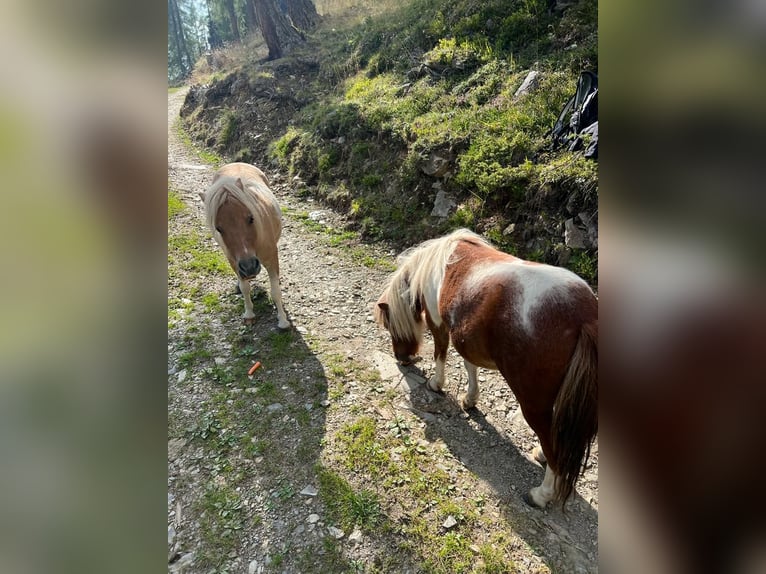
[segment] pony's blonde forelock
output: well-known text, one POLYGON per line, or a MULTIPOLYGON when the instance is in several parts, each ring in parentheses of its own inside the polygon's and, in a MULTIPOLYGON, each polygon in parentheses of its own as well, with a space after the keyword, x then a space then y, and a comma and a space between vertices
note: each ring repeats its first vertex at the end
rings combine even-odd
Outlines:
POLYGON ((418 301, 429 284, 440 287, 447 265, 455 260, 451 258, 458 241, 466 240, 483 244, 488 244, 483 238, 466 229, 459 229, 445 236, 426 241, 402 253, 398 259, 398 268, 391 276, 384 293, 387 293, 389 331, 393 338, 408 340, 418 339, 422 334, 422 329, 415 320, 415 311, 418 301))
POLYGON ((243 180, 244 190, 237 185, 237 178, 228 176, 220 176, 207 190, 205 196, 205 205, 206 223, 214 234, 218 210, 230 198, 236 199, 250 211, 254 218, 256 225, 260 224, 267 215, 264 211, 263 205, 259 203, 253 192, 247 190, 249 186, 259 187, 259 183, 249 180, 243 180))

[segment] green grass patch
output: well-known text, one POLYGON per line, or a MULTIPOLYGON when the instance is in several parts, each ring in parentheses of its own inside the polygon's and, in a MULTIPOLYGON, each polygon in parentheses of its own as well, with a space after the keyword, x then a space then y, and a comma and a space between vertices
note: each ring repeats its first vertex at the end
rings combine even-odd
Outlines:
POLYGON ((184 211, 186 207, 180 196, 178 192, 172 190, 168 190, 168 219, 170 220, 178 214, 184 211))
POLYGON ((356 526, 366 531, 372 531, 378 523, 380 518, 380 504, 377 496, 374 492, 367 490, 355 490, 342 478, 332 471, 320 466, 317 471, 320 486, 319 491, 328 513, 330 520, 348 532, 356 526))
POLYGON ((244 528, 242 502, 240 495, 230 486, 211 481, 208 485, 202 498, 197 504, 196 510, 199 514, 199 522, 202 546, 202 550, 198 558, 200 564, 215 568, 225 563, 229 554, 238 544, 242 529, 244 528))
POLYGON ((227 260, 220 250, 205 245, 202 234, 195 230, 188 231, 169 237, 168 243, 169 249, 169 266, 178 263, 183 270, 204 274, 230 275, 232 272, 227 260))

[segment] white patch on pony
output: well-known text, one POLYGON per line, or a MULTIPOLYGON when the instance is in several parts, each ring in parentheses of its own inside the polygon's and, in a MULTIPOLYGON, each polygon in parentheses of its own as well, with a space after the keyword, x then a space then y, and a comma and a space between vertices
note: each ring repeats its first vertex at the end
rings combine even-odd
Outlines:
POLYGON ((434 325, 438 327, 442 324, 442 318, 439 311, 439 302, 441 287, 444 277, 444 270, 442 268, 441 273, 432 276, 423 286, 423 296, 428 313, 434 325))
POLYGON ((520 299, 516 303, 524 329, 529 333, 533 329, 531 318, 533 312, 556 290, 559 296, 567 296, 567 290, 562 288, 574 283, 580 283, 587 287, 587 283, 571 271, 563 268, 541 264, 530 264, 522 260, 517 261, 497 262, 476 266, 467 279, 465 285, 469 297, 474 297, 484 286, 487 281, 513 282, 521 287, 520 299))

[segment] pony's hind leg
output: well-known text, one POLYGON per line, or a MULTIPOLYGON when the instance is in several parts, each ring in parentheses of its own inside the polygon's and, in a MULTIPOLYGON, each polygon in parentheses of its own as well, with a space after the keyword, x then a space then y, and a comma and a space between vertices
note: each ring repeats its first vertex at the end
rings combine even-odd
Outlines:
POLYGON ((290 327, 290 323, 287 318, 282 302, 278 268, 277 270, 267 269, 269 277, 271 297, 277 309, 278 317, 278 327, 281 329, 287 329, 290 327))
POLYGON ((547 465, 543 482, 538 486, 533 488, 529 491, 528 496, 525 500, 531 505, 541 508, 545 508, 548 503, 555 497, 555 487, 556 475, 551 468, 550 465, 547 465))
POLYGON ((552 411, 532 411, 521 404, 523 414, 527 422, 540 439, 540 447, 536 447, 533 451, 533 456, 542 464, 541 458, 546 461, 544 479, 540 485, 531 489, 525 499, 530 505, 540 508, 545 508, 549 502, 555 498, 556 474, 551 466, 552 454, 551 435, 552 411))
POLYGON ((461 405, 464 410, 467 410, 475 407, 478 399, 479 391, 477 380, 477 373, 478 369, 477 366, 464 359, 464 365, 466 369, 468 377, 468 390, 461 398, 461 405))
POLYGON ((254 323, 255 315, 253 309, 253 303, 251 297, 251 286, 249 280, 239 278, 238 283, 239 289, 243 296, 245 309, 245 313, 243 319, 244 324, 250 324, 254 323))

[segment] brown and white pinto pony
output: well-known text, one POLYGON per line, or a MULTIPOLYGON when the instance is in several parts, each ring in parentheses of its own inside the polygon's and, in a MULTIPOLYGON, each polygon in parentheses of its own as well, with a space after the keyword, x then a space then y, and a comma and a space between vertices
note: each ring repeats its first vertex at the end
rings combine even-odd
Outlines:
POLYGON ((269 276, 271 297, 277 309, 279 329, 287 329, 290 325, 283 307, 280 288, 278 250, 277 243, 282 232, 281 211, 276 199, 270 190, 268 179, 260 169, 246 163, 233 163, 222 166, 215 174, 212 185, 204 192, 199 194, 203 201, 208 225, 238 278, 239 288, 244 298, 245 312, 243 319, 245 324, 253 324, 254 316, 250 282, 260 271, 262 264, 269 276))
POLYGON ((477 367, 499 370, 516 396, 526 420, 540 439, 544 459, 537 451, 536 458, 548 461, 543 484, 530 490, 526 502, 542 508, 554 498, 564 503, 571 493, 597 433, 597 344, 598 322, 597 298, 587 284, 575 274, 565 269, 523 260, 499 251, 473 232, 462 229, 443 237, 427 241, 401 255, 399 268, 392 275, 375 308, 376 320, 390 332, 395 356, 402 363, 409 364, 417 353, 426 327, 431 331, 434 341, 435 374, 427 383, 432 390, 440 391, 444 383, 445 360, 450 340, 463 359, 468 375, 468 390, 462 399, 462 408, 475 407, 478 398, 477 367))

